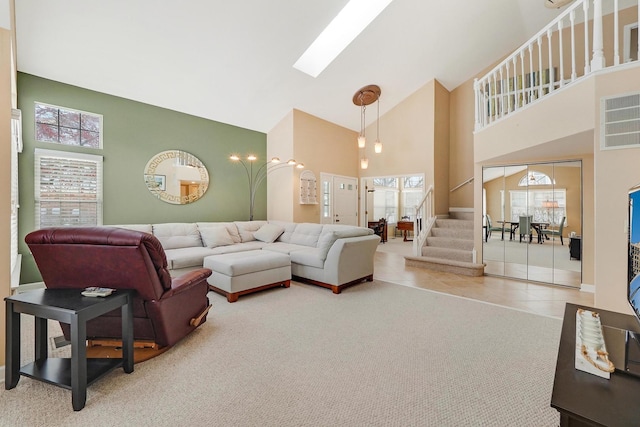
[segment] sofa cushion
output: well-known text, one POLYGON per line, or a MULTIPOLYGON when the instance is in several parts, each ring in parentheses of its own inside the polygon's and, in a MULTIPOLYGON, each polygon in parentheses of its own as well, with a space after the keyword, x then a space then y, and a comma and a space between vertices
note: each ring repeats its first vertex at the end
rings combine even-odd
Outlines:
POLYGON ((232 222, 197 222, 198 229, 201 231, 206 228, 213 228, 224 227, 226 228, 234 243, 241 243, 241 238, 237 226, 232 222))
POLYGON ((291 243, 291 237, 296 229, 297 223, 291 222, 281 221, 273 220, 275 221, 270 220, 268 224, 273 224, 284 228, 284 231, 277 240, 280 242, 291 243))
POLYGON ((203 247, 198 227, 195 223, 164 223, 162 224, 153 224, 153 234, 161 243, 165 250, 192 247, 203 247))
POLYGON ((119 225, 112 225, 112 227, 116 227, 126 229, 137 231, 144 232, 144 233, 153 234, 153 229, 151 224, 121 224, 119 225))
POLYGON ((289 254, 294 251, 304 250, 310 248, 308 246, 298 245, 289 243, 279 242, 275 242, 270 244, 265 245, 262 249, 267 251, 278 252, 282 253, 289 254))
POLYGON ((204 257, 211 255, 211 249, 204 247, 191 247, 187 248, 182 248, 165 250, 165 254, 167 259, 168 269, 177 269, 189 267, 202 267, 204 257))
POLYGON ((272 243, 284 232, 284 228, 280 226, 273 224, 265 224, 253 234, 255 239, 261 241, 268 243, 272 243))
POLYGON ((254 233, 267 223, 267 221, 237 221, 233 223, 237 226, 241 238, 241 242, 247 242, 255 240, 254 233))
POLYGON ((338 238, 343 238, 364 236, 374 234, 374 230, 367 227, 350 226, 346 225, 330 224, 324 224, 323 227, 323 232, 335 232, 338 238))
POLYGON ((326 253, 323 259, 321 250, 317 248, 305 248, 307 249, 294 251, 290 253, 291 261, 292 263, 319 268, 324 268, 324 262, 326 258, 326 253))
POLYGON ((323 224, 307 223, 299 223, 296 227, 291 237, 290 243, 302 245, 312 247, 316 247, 318 240, 323 228, 323 224))
POLYGON ((232 245, 234 242, 227 229, 225 226, 221 226, 217 227, 207 227, 199 228, 202 240, 204 245, 209 248, 214 248, 220 246, 232 245))
POLYGON ((231 253, 238 252, 263 249, 267 244, 260 241, 254 240, 254 241, 242 243, 237 243, 232 245, 226 246, 220 246, 208 250, 210 255, 231 253))

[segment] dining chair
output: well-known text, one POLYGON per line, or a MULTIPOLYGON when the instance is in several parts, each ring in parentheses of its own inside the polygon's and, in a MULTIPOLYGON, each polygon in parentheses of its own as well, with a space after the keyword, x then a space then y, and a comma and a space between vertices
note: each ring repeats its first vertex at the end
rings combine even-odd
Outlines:
POLYGON ((532 216, 520 216, 519 219, 519 230, 520 242, 522 242, 523 235, 524 237, 529 236, 529 243, 531 243, 532 239, 532 225, 531 227, 532 216))
POLYGON ((561 241, 562 246, 563 244, 563 230, 565 221, 567 216, 563 217, 557 230, 551 229, 546 229, 542 230, 542 232, 545 237, 548 236, 559 236, 561 241))

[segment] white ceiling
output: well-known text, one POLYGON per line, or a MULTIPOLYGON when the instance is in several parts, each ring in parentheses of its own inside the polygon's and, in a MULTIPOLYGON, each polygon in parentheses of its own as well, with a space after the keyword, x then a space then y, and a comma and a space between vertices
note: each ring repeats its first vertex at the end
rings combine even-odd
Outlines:
MULTIPOLYGON (((394 0, 346 50, 315 79, 293 68, 293 64, 348 0, 194 0, 188 1, 152 0, 15 0, 16 18, 18 71, 262 132, 268 132, 290 111, 295 108, 354 130, 360 127, 359 108, 352 103, 352 95, 363 86, 374 83, 381 87, 380 109, 383 114, 435 77, 450 91, 520 46, 561 12, 544 7, 544 0, 394 0)), ((375 119, 371 113, 366 119, 369 124, 375 119)))

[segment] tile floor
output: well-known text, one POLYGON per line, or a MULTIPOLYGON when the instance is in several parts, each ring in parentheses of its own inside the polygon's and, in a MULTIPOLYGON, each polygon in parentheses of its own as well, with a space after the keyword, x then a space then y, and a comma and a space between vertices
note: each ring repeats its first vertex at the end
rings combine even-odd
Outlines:
POLYGON ((404 254, 410 255, 412 242, 403 242, 401 238, 391 238, 385 243, 380 245, 375 256, 375 267, 374 278, 387 282, 416 287, 450 294, 511 307, 544 315, 562 318, 564 311, 565 303, 569 302, 587 306, 593 306, 594 297, 592 293, 583 292, 578 289, 517 280, 501 277, 490 276, 470 277, 418 268, 405 266, 404 254))

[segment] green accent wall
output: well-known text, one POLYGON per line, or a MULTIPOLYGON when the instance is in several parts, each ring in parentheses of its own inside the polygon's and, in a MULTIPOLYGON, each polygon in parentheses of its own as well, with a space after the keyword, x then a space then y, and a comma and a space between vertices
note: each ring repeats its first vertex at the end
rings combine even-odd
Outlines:
MULTIPOLYGON (((24 236, 33 230, 35 221, 34 178, 34 149, 38 148, 79 152, 104 156, 103 221, 105 225, 120 224, 249 220, 249 188, 247 175, 242 165, 229 161, 229 156, 234 153, 241 155, 252 153, 262 159, 266 159, 266 134, 198 117, 25 74, 18 73, 18 108, 22 110, 24 151, 19 155, 19 225, 20 243, 19 251, 23 256, 20 284, 42 281, 41 277, 24 241, 24 236), (204 163, 210 176, 209 188, 202 199, 188 205, 174 205, 163 202, 148 192, 143 179, 144 169, 151 156, 168 149, 179 149, 195 155, 204 163), (103 115, 103 149, 99 150, 35 141, 34 101, 103 115)), ((263 183, 256 196, 254 219, 266 219, 266 183, 263 183)))

